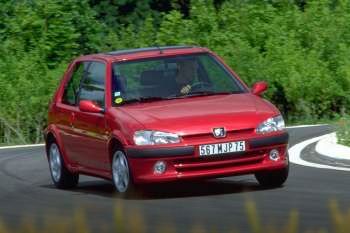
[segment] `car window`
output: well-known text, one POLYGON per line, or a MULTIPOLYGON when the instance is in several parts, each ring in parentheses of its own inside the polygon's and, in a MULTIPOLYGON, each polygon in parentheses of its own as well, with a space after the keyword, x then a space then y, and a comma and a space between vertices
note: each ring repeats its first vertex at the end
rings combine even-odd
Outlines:
POLYGON ((88 63, 76 63, 73 69, 70 80, 69 81, 65 88, 64 93, 62 98, 62 102, 69 105, 75 105, 77 104, 77 100, 79 89, 80 83, 84 75, 84 70, 88 67, 88 63))
MULTIPOLYGON (((114 97, 118 98, 121 92, 125 99, 132 98, 138 98, 142 87, 144 86, 148 86, 148 84, 151 84, 151 80, 147 80, 147 76, 152 76, 152 79, 156 81, 159 80, 161 73, 164 69, 163 67, 164 65, 162 61, 156 61, 149 60, 151 61, 138 62, 132 63, 128 63, 128 65, 123 65, 118 68, 114 67, 113 72, 113 81, 112 85, 114 90, 114 97)), ((144 95, 150 95, 149 94, 144 95)))
POLYGON ((101 107, 105 107, 105 79, 106 67, 104 63, 98 62, 91 62, 83 79, 81 82, 79 94, 79 100, 89 100, 93 101, 101 107))

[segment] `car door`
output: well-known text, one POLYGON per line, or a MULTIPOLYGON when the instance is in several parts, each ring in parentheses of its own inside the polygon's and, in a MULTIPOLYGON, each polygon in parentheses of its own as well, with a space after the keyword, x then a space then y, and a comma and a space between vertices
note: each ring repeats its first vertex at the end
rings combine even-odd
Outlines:
POLYGON ((78 103, 78 95, 81 81, 83 77, 86 72, 88 66, 88 62, 75 62, 72 67, 68 72, 67 82, 66 82, 61 100, 59 100, 56 106, 57 108, 57 126, 63 143, 62 148, 65 152, 67 157, 71 165, 77 165, 78 159, 78 152, 79 140, 76 136, 73 123, 76 115, 79 111, 77 103, 78 103))
MULTIPOLYGON (((78 157, 78 161, 79 165, 86 169, 109 170, 108 151, 107 141, 108 139, 108 134, 106 128, 106 121, 103 113, 94 113, 79 111, 75 114, 74 124, 73 122, 76 138, 79 138, 78 157)), ((88 100, 92 101, 100 107, 105 108, 105 94, 106 72, 106 63, 96 61, 90 62, 85 75, 81 81, 78 100, 88 100)))

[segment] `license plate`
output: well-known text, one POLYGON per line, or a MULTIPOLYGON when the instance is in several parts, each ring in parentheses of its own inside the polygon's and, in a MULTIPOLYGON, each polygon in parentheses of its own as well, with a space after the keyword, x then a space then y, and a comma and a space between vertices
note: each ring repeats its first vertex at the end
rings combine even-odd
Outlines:
POLYGON ((245 151, 245 141, 238 141, 234 142, 231 142, 214 144, 202 145, 199 146, 199 152, 200 156, 216 155, 221 154, 232 153, 236 152, 240 152, 245 151))

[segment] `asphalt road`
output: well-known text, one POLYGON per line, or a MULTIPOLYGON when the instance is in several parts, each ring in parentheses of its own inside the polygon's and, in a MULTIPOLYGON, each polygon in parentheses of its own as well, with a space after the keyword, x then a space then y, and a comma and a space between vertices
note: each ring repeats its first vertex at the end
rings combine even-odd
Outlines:
MULTIPOLYGON (((57 216, 58 222, 60 217, 71 218, 75 210, 80 209, 85 210, 89 225, 95 229, 103 228, 107 230, 114 226, 113 218, 115 206, 122 207, 126 226, 134 224, 137 219, 134 211, 141 213, 147 232, 153 232, 166 221, 177 227, 177 232, 187 232, 195 224, 207 229, 215 229, 219 232, 228 232, 233 229, 248 233, 250 229, 246 215, 245 204, 247 200, 253 200, 258 208, 262 223, 280 226, 285 225, 291 210, 299 210, 299 230, 330 229, 331 225, 330 214, 328 206, 331 199, 336 199, 344 211, 350 208, 350 173, 346 172, 305 167, 291 164, 290 176, 284 187, 273 189, 263 189, 258 185, 253 176, 244 176, 179 184, 153 186, 142 190, 138 194, 125 197, 120 196, 114 192, 112 184, 107 181, 93 178, 83 177, 77 189, 67 191, 55 189, 52 184, 43 147, 0 150, 0 217, 9 225, 17 226, 21 219, 29 216, 39 222, 47 216, 57 216)), ((290 146, 304 140, 330 132, 330 127, 323 126, 319 127, 290 129, 290 146)), ((303 157, 307 157, 310 149, 303 151, 303 157)))

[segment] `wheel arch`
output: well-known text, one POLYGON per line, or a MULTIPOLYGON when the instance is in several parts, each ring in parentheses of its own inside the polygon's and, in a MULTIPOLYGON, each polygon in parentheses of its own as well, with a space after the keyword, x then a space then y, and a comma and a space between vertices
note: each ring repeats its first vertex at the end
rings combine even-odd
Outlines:
POLYGON ((45 148, 47 159, 49 154, 49 149, 50 143, 55 142, 56 142, 60 150, 63 160, 63 161, 67 167, 70 171, 75 171, 75 170, 72 166, 68 158, 67 157, 61 137, 59 135, 57 127, 53 125, 50 125, 50 126, 46 128, 44 136, 45 144, 45 148))
POLYGON ((50 148, 48 147, 52 144, 50 143, 57 141, 53 133, 52 132, 48 132, 45 136, 45 145, 46 155, 48 158, 49 150, 50 148))
POLYGON ((119 148, 123 150, 124 151, 125 146, 121 141, 120 139, 114 136, 109 140, 108 147, 108 152, 109 158, 109 162, 112 163, 113 155, 114 150, 117 148, 119 148))
POLYGON ((49 147, 52 142, 56 142, 61 149, 61 141, 59 137, 56 132, 57 130, 55 126, 53 125, 49 125, 45 130, 44 134, 45 146, 46 154, 48 157, 49 147))
POLYGON ((127 160, 128 167, 129 171, 129 181, 132 187, 131 189, 133 189, 135 183, 132 170, 132 165, 129 160, 128 156, 125 149, 128 144, 127 144, 126 140, 123 140, 123 137, 120 137, 113 135, 109 141, 108 145, 109 161, 111 168, 111 174, 113 182, 114 182, 113 173, 112 169, 113 159, 114 153, 116 149, 121 150, 124 154, 127 160))

